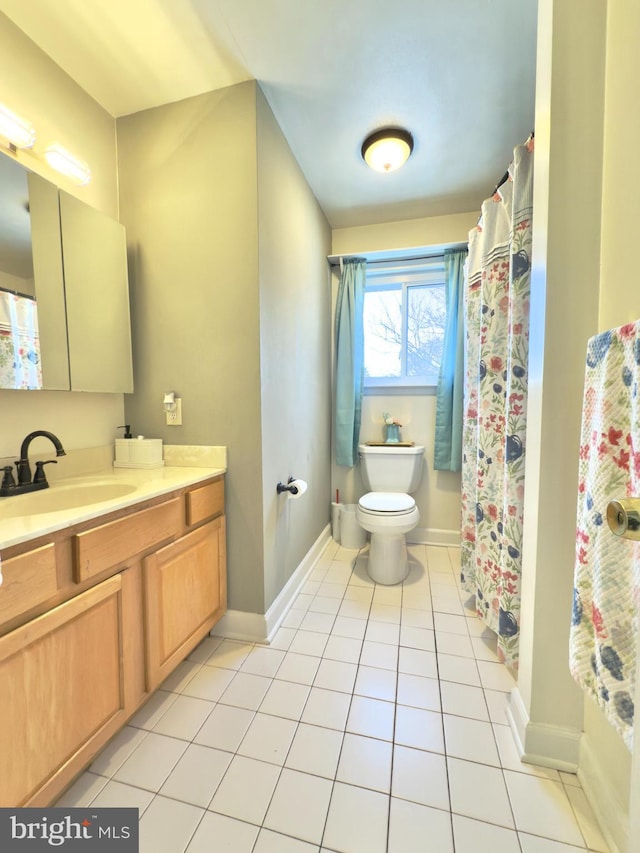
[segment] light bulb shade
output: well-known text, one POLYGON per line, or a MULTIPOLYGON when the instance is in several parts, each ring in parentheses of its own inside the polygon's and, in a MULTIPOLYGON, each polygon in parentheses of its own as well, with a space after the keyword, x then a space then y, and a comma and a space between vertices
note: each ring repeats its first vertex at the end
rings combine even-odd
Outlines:
POLYGON ((75 183, 79 185, 87 185, 91 180, 91 171, 87 163, 78 159, 59 144, 55 143, 46 148, 45 157, 50 166, 57 171, 71 179, 75 183))
POLYGON ((407 160, 413 151, 413 138, 409 132, 400 128, 384 128, 368 136, 363 143, 361 151, 363 158, 370 167, 376 171, 385 172, 390 172, 400 168, 407 160))
POLYGON ((35 142, 35 131, 32 125, 27 121, 14 113, 2 104, 0 104, 0 136, 8 140, 8 142, 17 148, 32 148, 35 142))

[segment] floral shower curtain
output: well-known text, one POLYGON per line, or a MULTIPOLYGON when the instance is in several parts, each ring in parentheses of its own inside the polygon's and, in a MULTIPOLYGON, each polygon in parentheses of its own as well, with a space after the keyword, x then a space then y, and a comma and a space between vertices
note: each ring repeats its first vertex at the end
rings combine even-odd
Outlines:
POLYGON ((532 218, 533 138, 527 144, 516 147, 508 178, 483 205, 480 223, 470 234, 465 300, 466 322, 466 355, 462 479, 462 538, 461 569, 463 589, 475 595, 477 615, 498 635, 498 655, 513 671, 517 670, 520 614, 520 591, 524 485, 532 218))

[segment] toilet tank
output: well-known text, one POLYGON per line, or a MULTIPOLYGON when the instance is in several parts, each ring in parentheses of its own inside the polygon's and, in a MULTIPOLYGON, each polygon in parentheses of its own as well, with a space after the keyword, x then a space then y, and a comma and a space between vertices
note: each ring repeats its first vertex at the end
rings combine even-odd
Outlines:
POLYGON ((424 446, 419 445, 409 446, 393 446, 389 445, 379 446, 359 445, 359 460, 361 472, 365 486, 370 491, 379 491, 413 493, 421 481, 424 451, 424 446))

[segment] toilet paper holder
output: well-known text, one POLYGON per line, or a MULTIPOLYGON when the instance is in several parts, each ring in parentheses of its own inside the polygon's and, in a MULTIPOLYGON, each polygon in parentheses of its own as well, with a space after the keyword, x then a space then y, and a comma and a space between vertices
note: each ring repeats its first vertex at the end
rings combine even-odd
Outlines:
POLYGON ((277 483, 277 493, 280 494, 284 492, 289 492, 293 495, 297 495, 299 490, 296 481, 296 477, 290 476, 288 480, 286 485, 281 482, 277 483))

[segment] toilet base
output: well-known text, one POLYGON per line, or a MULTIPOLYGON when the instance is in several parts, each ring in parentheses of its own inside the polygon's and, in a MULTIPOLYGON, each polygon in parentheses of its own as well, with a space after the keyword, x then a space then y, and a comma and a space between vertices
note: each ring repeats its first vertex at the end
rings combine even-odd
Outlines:
POLYGON ((371 532, 371 538, 367 571, 371 579, 377 583, 384 585, 394 585, 402 582, 407 577, 409 570, 405 537, 404 533, 385 534, 371 532))

